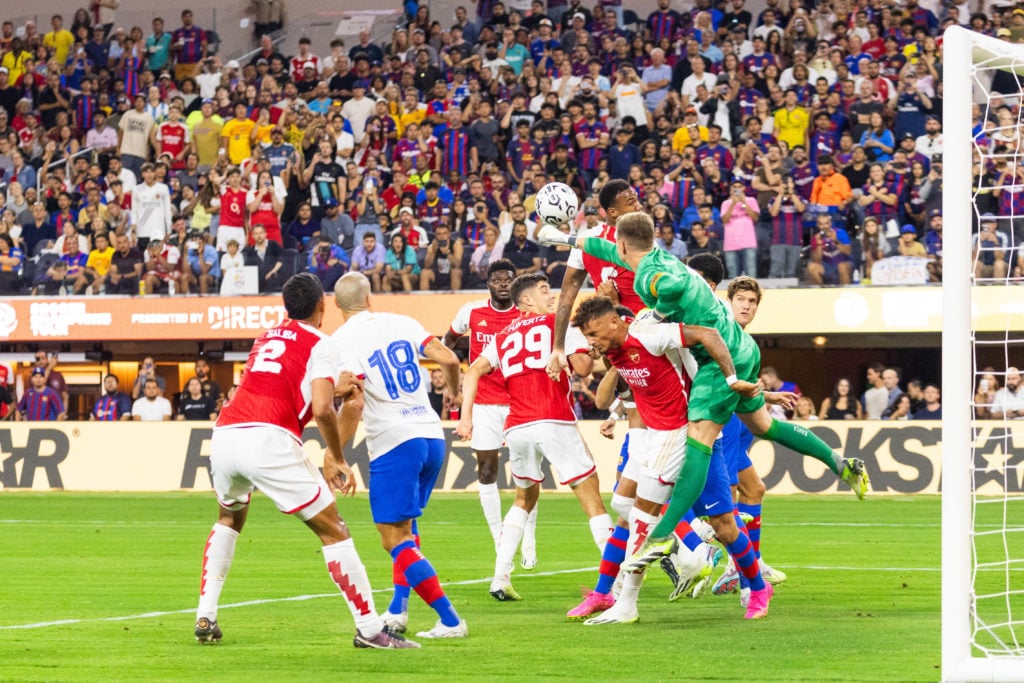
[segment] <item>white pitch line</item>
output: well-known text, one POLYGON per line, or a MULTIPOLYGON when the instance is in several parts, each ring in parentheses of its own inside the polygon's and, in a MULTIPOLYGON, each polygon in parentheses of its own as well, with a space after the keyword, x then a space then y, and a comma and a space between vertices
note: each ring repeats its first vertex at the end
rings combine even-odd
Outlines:
MULTIPOLYGON (((138 614, 97 618, 67 619, 27 624, 0 626, 0 630, 24 630, 66 625, 134 620, 172 615, 195 613, 195 608, 179 610, 146 612, 138 614)), ((339 593, 334 592, 323 594, 312 594, 280 598, 262 599, 220 605, 218 609, 226 609, 284 602, 293 602, 324 598, 339 597, 339 593)), ((597 571, 597 567, 582 568, 542 572, 534 572, 517 576, 517 578, 541 577, 597 571)), ((453 586, 476 585, 491 582, 491 576, 481 579, 447 582, 442 585, 446 587, 453 586)), ((392 587, 374 589, 372 593, 390 593, 392 587)))
MULTIPOLYGON (((194 613, 194 608, 180 610, 147 612, 138 614, 97 618, 67 619, 26 624, 0 626, 0 630, 25 630, 77 624, 125 621, 173 615, 194 613)), ((808 565, 804 566, 776 564, 780 569, 793 570, 881 572, 937 572, 942 570, 937 567, 914 568, 831 566, 808 565)), ((317 599, 338 597, 338 592, 302 595, 289 597, 253 600, 221 605, 218 609, 227 609, 285 602, 296 602, 317 599)), ((554 576, 597 571, 597 567, 582 568, 519 574, 516 579, 554 576)), ((486 578, 443 583, 445 587, 483 584, 491 582, 491 576, 486 578)), ((374 589, 374 593, 391 593, 392 587, 374 589)))

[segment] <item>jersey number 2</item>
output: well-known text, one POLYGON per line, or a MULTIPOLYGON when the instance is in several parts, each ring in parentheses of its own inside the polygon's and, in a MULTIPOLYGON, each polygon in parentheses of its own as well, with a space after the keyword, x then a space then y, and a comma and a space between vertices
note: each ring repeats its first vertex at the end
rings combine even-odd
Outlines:
POLYGON ((257 353, 252 366, 251 371, 256 372, 266 372, 275 374, 279 374, 282 369, 282 364, 276 361, 286 351, 286 345, 284 341, 278 340, 269 340, 261 347, 257 353))
POLYGON ((385 351, 378 349, 369 357, 369 364, 380 371, 389 397, 393 400, 399 398, 399 388, 406 393, 411 393, 418 389, 421 381, 421 373, 417 358, 412 346, 408 341, 402 340, 390 343, 385 351))
POLYGON ((523 333, 518 331, 511 334, 503 341, 501 349, 503 353, 501 360, 502 371, 505 378, 523 371, 525 367, 531 369, 543 369, 546 365, 552 348, 551 331, 547 326, 538 325, 523 333))

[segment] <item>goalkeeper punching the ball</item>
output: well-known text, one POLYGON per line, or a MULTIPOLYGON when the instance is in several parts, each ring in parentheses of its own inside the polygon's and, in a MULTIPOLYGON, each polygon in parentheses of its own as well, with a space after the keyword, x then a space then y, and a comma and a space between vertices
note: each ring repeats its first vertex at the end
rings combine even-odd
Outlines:
POLYGON ((803 427, 775 420, 767 413, 762 395, 749 396, 734 390, 734 386, 757 382, 760 369, 760 353, 756 341, 737 324, 725 303, 720 300, 701 276, 670 254, 654 245, 654 221, 642 211, 634 190, 622 181, 622 190, 615 194, 611 213, 618 215, 615 243, 599 238, 577 238, 552 228, 542 230, 537 238, 544 244, 568 244, 598 258, 635 271, 635 291, 652 311, 650 317, 657 322, 664 320, 685 324, 712 327, 719 331, 733 358, 737 374, 726 377, 700 346, 690 349, 699 366, 690 391, 688 436, 685 461, 674 488, 668 509, 645 543, 622 567, 627 570, 635 571, 672 552, 677 541, 672 531, 688 509, 695 503, 705 484, 713 445, 723 426, 735 412, 755 435, 821 461, 863 498, 868 490, 868 478, 862 459, 845 458, 803 427))

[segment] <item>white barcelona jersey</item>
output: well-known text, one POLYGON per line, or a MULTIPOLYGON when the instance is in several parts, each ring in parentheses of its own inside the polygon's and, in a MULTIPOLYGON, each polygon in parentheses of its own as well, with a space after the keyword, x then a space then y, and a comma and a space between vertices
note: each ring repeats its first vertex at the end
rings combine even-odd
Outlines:
POLYGON ((341 352, 341 371, 347 370, 364 379, 364 419, 368 449, 371 460, 384 454, 400 444, 414 438, 444 438, 440 420, 428 400, 426 375, 418 361, 426 345, 434 338, 417 321, 402 315, 364 311, 352 317, 332 335, 341 352))

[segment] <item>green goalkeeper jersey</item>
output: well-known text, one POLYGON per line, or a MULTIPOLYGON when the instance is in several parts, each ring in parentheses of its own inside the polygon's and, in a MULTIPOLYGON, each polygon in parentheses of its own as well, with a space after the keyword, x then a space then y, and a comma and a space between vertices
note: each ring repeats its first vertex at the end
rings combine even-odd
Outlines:
MULTIPOLYGON (((654 249, 642 259, 636 271, 635 290, 647 306, 656 310, 659 315, 674 322, 715 328, 720 334, 736 363, 750 352, 750 346, 757 347, 735 320, 729 308, 698 273, 664 250, 654 249)), ((615 244, 606 240, 590 238, 584 242, 583 251, 598 258, 628 267, 618 256, 615 244)), ((690 349, 699 365, 715 363, 702 347, 690 349)))

